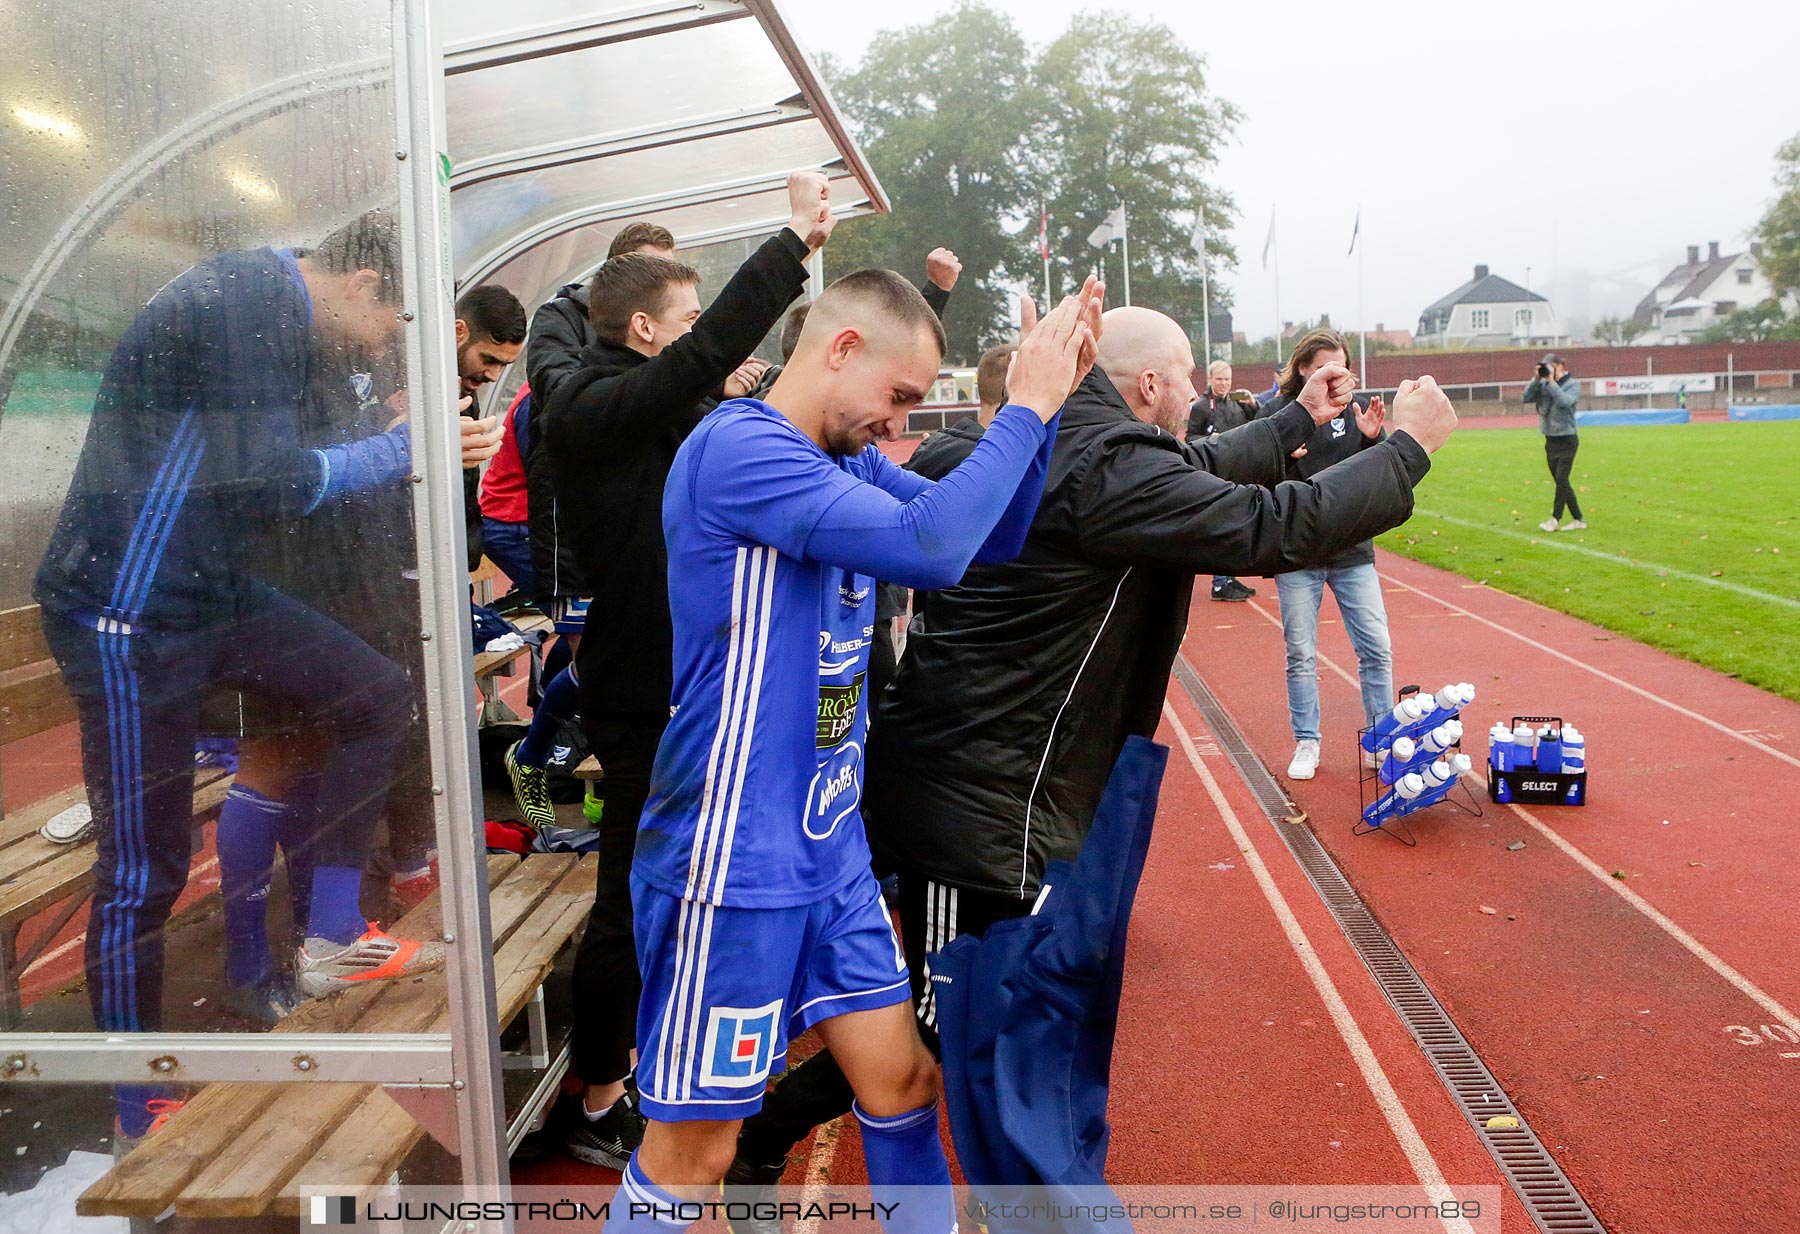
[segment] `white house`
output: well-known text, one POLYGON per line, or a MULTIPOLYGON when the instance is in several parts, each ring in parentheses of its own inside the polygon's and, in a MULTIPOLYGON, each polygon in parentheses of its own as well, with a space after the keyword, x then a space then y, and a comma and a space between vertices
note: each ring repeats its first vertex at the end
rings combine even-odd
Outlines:
POLYGON ((1476 265, 1473 279, 1432 304, 1421 315, 1415 343, 1419 347, 1450 346, 1482 348, 1557 346, 1568 342, 1554 305, 1547 298, 1491 273, 1486 265, 1476 265))
POLYGON ((1773 289, 1760 265, 1755 244, 1748 251, 1721 256, 1717 241, 1709 243, 1707 255, 1702 258, 1698 244, 1687 247, 1687 261, 1675 267, 1640 301, 1632 317, 1633 343, 1644 345, 1689 343, 1700 333, 1738 309, 1753 307, 1772 297, 1773 289))

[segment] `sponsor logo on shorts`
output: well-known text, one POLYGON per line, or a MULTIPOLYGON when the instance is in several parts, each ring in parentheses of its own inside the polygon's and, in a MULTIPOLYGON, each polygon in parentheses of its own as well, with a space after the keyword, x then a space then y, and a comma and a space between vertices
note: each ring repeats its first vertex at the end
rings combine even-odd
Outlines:
POLYGON ((716 1007, 710 1009, 703 1056, 701 1082, 706 1087, 747 1088, 764 1083, 770 1072, 783 1000, 776 1001, 756 1009, 716 1007))

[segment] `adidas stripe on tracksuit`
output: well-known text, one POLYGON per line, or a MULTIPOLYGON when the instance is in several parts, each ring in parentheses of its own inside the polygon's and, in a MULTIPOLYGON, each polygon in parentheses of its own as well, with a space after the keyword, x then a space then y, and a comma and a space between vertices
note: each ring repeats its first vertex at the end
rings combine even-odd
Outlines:
POLYGON ((156 1031, 162 1024, 162 930, 189 869, 194 743, 207 693, 222 687, 266 697, 328 735, 317 820, 335 831, 319 852, 329 863, 359 866, 386 799, 409 697, 402 671, 338 624, 258 580, 255 527, 308 515, 331 490, 320 455, 297 444, 297 408, 307 384, 313 336, 311 300, 292 254, 266 249, 217 256, 190 269, 159 291, 128 328, 109 361, 69 490, 35 583, 46 635, 79 711, 84 776, 99 838, 86 947, 88 986, 97 1025, 102 1031, 156 1031))

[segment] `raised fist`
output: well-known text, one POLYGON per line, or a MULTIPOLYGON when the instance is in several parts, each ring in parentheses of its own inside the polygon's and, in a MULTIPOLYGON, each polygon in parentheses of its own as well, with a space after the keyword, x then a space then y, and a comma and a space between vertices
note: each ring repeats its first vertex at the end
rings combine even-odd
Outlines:
POLYGON ((1458 419, 1451 402, 1432 377, 1424 376, 1419 379, 1402 382, 1397 391, 1390 420, 1393 431, 1409 433, 1428 453, 1435 453, 1446 441, 1457 425, 1458 419))
POLYGON ((816 251, 824 245, 835 225, 835 219, 829 208, 829 181, 823 173, 811 171, 790 173, 787 183, 791 212, 788 225, 806 244, 810 251, 816 251))
POLYGON ((927 258, 927 275, 930 282, 946 292, 953 290, 962 270, 962 264, 956 254, 950 249, 941 247, 932 251, 927 258))
POLYGON ((1307 411, 1316 425, 1321 425, 1341 415, 1350 404, 1356 388, 1356 379, 1344 364, 1326 363, 1315 370, 1307 380, 1297 399, 1307 411))

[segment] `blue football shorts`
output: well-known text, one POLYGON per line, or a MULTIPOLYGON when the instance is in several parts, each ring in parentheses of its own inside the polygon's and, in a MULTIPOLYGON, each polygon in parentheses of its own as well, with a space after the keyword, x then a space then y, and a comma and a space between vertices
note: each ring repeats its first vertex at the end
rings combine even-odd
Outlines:
POLYGON ((673 896, 632 878, 636 945, 643 982, 637 1025, 639 1093, 644 1114, 661 1122, 742 1119, 760 1110, 768 1077, 784 1066, 789 1036, 835 1016, 908 1002, 909 984, 900 945, 874 875, 865 868, 858 879, 823 902, 790 908, 756 909, 714 906, 673 896))
POLYGON ((583 634, 592 597, 555 596, 544 606, 552 621, 554 632, 561 634, 583 634))

